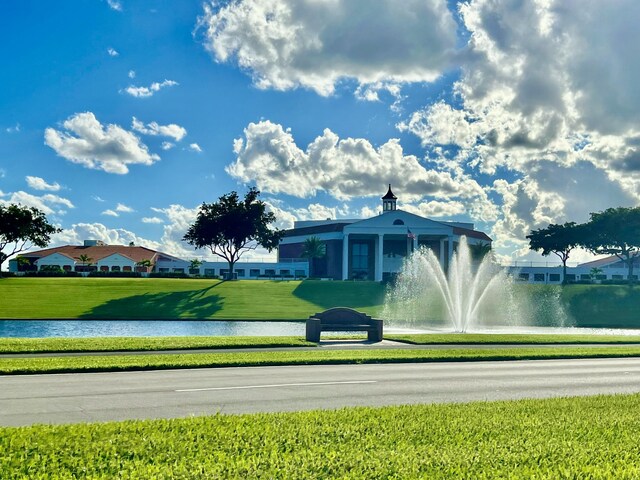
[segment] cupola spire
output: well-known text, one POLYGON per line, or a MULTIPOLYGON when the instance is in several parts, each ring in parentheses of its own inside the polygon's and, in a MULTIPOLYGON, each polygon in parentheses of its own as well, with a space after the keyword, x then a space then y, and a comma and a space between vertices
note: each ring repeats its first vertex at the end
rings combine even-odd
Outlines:
POLYGON ((391 184, 389 184, 388 190, 386 194, 382 197, 383 205, 383 213, 396 210, 396 203, 397 197, 393 193, 391 189, 391 184))

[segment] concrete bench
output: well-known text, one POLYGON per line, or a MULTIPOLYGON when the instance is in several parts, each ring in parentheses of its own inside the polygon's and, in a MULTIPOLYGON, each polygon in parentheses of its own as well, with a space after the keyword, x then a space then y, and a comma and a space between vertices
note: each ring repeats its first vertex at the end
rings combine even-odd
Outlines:
POLYGON ((325 331, 344 332, 360 331, 367 332, 367 340, 373 342, 380 342, 383 338, 383 325, 382 320, 374 319, 370 316, 352 309, 343 307, 336 307, 314 315, 309 318, 306 323, 306 340, 312 342, 319 342, 320 338, 321 332, 325 331))

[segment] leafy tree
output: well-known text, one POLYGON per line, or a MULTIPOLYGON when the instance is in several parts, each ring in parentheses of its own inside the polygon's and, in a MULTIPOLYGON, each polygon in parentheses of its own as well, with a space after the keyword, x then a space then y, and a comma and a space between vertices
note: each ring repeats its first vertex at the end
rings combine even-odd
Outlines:
POLYGON ((276 221, 275 214, 266 211, 266 204, 258 199, 260 192, 253 186, 246 194, 244 199, 240 199, 237 192, 233 191, 220 197, 217 202, 209 204, 203 203, 200 208, 195 222, 188 230, 183 239, 197 248, 208 248, 215 255, 227 261, 229 265, 228 278, 233 278, 233 268, 235 264, 245 252, 255 249, 259 245, 270 251, 276 248, 284 232, 277 229, 271 229, 269 225, 276 221))
POLYGON ((51 234, 60 232, 62 230, 50 224, 49 224, 44 213, 36 208, 23 206, 14 204, 9 204, 8 206, 0 205, 0 267, 8 257, 28 249, 34 246, 44 248, 49 244, 51 234))
POLYGON ((599 275, 603 274, 603 270, 602 269, 597 267, 594 267, 590 269, 590 274, 592 281, 595 281, 599 275))
POLYGON ((633 270, 635 259, 640 257, 640 207, 628 208, 624 207, 608 208, 601 212, 591 213, 591 219, 586 225, 586 230, 582 244, 593 253, 598 254, 615 255, 628 267, 628 283, 633 284, 633 270))
POLYGON ((303 245, 302 256, 303 258, 307 258, 309 261, 309 276, 313 278, 315 271, 315 267, 316 259, 323 258, 326 253, 326 244, 320 240, 320 238, 316 236, 313 236, 306 239, 303 245))
POLYGON ((574 224, 576 222, 568 222, 562 225, 550 224, 548 227, 532 231, 526 238, 529 239, 529 245, 531 250, 540 251, 543 256, 547 256, 552 253, 559 257, 563 266, 563 283, 566 283, 567 263, 571 251, 575 248, 581 245, 583 230, 582 226, 574 224))
POLYGON ((482 261, 485 256, 489 255, 492 251, 491 244, 470 244, 468 245, 471 255, 472 259, 478 261, 482 261))

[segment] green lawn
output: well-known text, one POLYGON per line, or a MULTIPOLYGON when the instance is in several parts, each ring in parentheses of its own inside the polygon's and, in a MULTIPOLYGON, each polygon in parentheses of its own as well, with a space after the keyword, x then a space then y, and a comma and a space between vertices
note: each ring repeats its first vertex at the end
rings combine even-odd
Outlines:
POLYGON ((385 339, 420 345, 437 344, 455 345, 460 344, 491 344, 495 345, 514 344, 619 344, 633 344, 640 343, 640 336, 603 335, 555 334, 466 334, 384 334, 385 339))
POLYGON ((24 374, 115 371, 217 367, 247 366, 286 365, 427 362, 550 359, 585 358, 640 357, 640 346, 612 346, 592 348, 572 346, 511 348, 497 346, 491 349, 456 348, 452 346, 448 349, 382 349, 360 350, 331 350, 321 349, 309 350, 240 352, 159 354, 134 355, 130 354, 102 356, 85 355, 81 356, 53 356, 29 358, 4 358, 0 363, 0 374, 24 374))
POLYGON ((578 479, 634 479, 640 477, 640 395, 630 395, 482 403, 361 408, 276 414, 226 415, 183 419, 8 428, 0 428, 0 477, 4 479, 73 478, 120 478, 195 479, 199 478, 348 479, 493 479, 497 478, 578 479))
POLYGON ((259 280, 222 282, 216 280, 180 279, 57 278, 6 278, 0 280, 0 318, 69 318, 114 319, 124 318, 135 319, 217 319, 306 319, 313 313, 335 306, 349 306, 368 313, 377 313, 383 303, 384 286, 374 282, 270 281, 259 280))

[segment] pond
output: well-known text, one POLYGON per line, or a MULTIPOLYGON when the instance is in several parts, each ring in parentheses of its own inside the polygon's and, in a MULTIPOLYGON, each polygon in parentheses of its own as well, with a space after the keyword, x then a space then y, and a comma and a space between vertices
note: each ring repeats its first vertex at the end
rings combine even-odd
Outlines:
POLYGON ((128 320, 0 320, 0 337, 25 337, 32 338, 55 337, 121 337, 170 336, 305 336, 305 322, 226 321, 188 321, 184 320, 174 321, 146 320, 142 321, 128 320))

